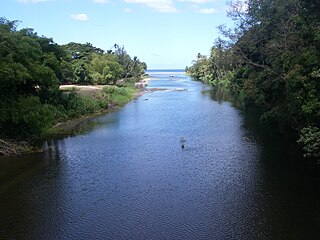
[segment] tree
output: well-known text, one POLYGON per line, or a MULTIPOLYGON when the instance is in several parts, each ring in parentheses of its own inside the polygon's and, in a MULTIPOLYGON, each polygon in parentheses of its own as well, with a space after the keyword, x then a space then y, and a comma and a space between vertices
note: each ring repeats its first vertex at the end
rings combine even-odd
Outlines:
POLYGON ((44 37, 40 37, 31 29, 22 29, 18 31, 16 25, 18 21, 9 21, 3 18, 0 21, 0 114, 0 131, 2 135, 17 136, 24 136, 36 134, 40 134, 45 128, 53 122, 53 115, 51 108, 48 104, 51 100, 51 98, 58 90, 58 78, 60 63, 59 54, 59 47, 50 40, 44 37), (51 49, 49 45, 53 45, 51 49), (44 44, 45 42, 50 44, 44 44))
POLYGON ((116 80, 120 78, 123 73, 123 69, 121 65, 116 61, 118 60, 117 56, 110 54, 105 54, 101 55, 97 54, 93 54, 92 61, 87 65, 91 76, 96 84, 110 84, 108 83, 114 84, 116 80))
POLYGON ((213 48, 209 58, 198 57, 193 66, 189 70, 201 79, 216 84, 216 80, 211 79, 223 79, 231 73, 227 87, 231 87, 235 90, 245 92, 246 102, 255 104, 263 110, 262 120, 280 124, 283 129, 290 129, 299 134, 301 129, 319 128, 320 119, 320 14, 317 10, 320 6, 319 0, 275 0, 271 1, 261 0, 235 0, 230 3, 229 15, 234 22, 234 29, 229 29, 220 26, 223 42, 222 47, 216 44, 213 48))
POLYGON ((104 80, 105 78, 105 83, 110 83, 115 84, 116 80, 118 80, 123 72, 123 68, 122 67, 119 63, 110 61, 108 61, 103 69, 103 73, 102 73, 104 80))
POLYGON ((118 63, 122 66, 123 70, 123 72, 121 75, 122 78, 134 77, 132 78, 139 79, 144 74, 147 68, 147 64, 143 62, 142 62, 135 56, 132 60, 130 56, 124 48, 124 46, 121 47, 117 44, 115 44, 114 47, 115 50, 114 53, 118 58, 118 63))
POLYGON ((146 64, 139 61, 136 56, 133 61, 123 48, 118 50, 117 54, 111 51, 105 52, 89 43, 84 44, 72 43, 62 46, 55 43, 52 38, 40 37, 32 28, 17 29, 18 21, 10 21, 0 17, 0 137, 19 138, 27 138, 31 136, 40 136, 57 121, 80 116, 88 113, 92 113, 108 106, 108 101, 104 99, 97 99, 83 98, 74 93, 64 94, 59 88, 60 83, 73 83, 90 84, 94 83, 105 84, 114 84, 120 77, 133 75, 140 77, 146 68, 146 64), (125 72, 123 65, 127 68, 125 72))

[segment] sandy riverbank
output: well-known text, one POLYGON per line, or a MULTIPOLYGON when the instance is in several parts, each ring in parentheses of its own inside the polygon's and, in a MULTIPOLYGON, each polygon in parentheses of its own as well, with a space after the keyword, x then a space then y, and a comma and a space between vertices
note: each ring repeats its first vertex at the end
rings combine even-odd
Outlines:
MULTIPOLYGON (((102 94, 103 87, 109 86, 111 85, 60 85, 59 89, 63 91, 70 91, 74 90, 76 92, 81 96, 86 96, 97 97, 102 94)), ((144 78, 135 84, 135 87, 141 91, 139 91, 137 92, 137 96, 140 96, 144 91, 144 89, 148 83, 148 81, 152 78, 144 78)))
MULTIPOLYGON (((74 135, 86 130, 88 128, 87 123, 91 120, 100 116, 105 115, 118 109, 123 105, 112 102, 109 103, 108 108, 102 109, 100 111, 73 119, 68 120, 64 122, 59 122, 54 125, 44 138, 48 138, 47 139, 59 137, 64 137, 70 135, 74 135)), ((45 151, 46 149, 36 146, 27 142, 21 142, 17 141, 0 139, 0 157, 4 156, 17 155, 25 153, 34 152, 38 152, 45 151)), ((80 96, 86 96, 94 98, 98 98, 103 97, 103 88, 111 85, 73 85, 62 85, 58 88, 62 91, 65 92, 75 91, 80 96)), ((139 86, 140 87, 136 86, 138 90, 134 94, 131 99, 131 100, 141 96, 146 93, 151 92, 145 88, 151 78, 144 78, 138 82, 139 86)))
MULTIPOLYGON (((69 120, 65 122, 61 122, 56 124, 53 128, 53 135, 57 135, 72 134, 84 125, 90 120, 103 115, 107 114, 120 108, 121 106, 110 102, 108 109, 103 109, 99 112, 78 118, 69 120)), ((74 91, 81 96, 87 96, 95 98, 102 96, 103 92, 103 88, 111 85, 61 85, 59 89, 66 92, 70 91, 74 91)), ((136 83, 135 86, 138 89, 134 95, 132 99, 139 97, 146 93, 150 92, 150 90, 146 90, 146 86, 151 78, 145 78, 136 83)))
POLYGON ((103 89, 106 85, 62 85, 58 88, 61 90, 66 92, 70 91, 74 91, 78 93, 81 96, 87 96, 96 97, 101 94, 103 89))

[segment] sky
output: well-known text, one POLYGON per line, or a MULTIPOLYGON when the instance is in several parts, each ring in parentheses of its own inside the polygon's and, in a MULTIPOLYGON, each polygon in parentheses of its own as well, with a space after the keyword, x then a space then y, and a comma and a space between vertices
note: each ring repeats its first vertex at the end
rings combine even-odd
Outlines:
POLYGON ((84 43, 88 42, 101 49, 108 50, 116 43, 121 46, 123 45, 131 57, 136 56, 142 61, 146 62, 149 69, 183 69, 191 64, 192 60, 196 59, 197 53, 208 54, 215 40, 220 35, 217 26, 231 23, 226 15, 227 5, 225 0, 0 0, 0 17, 4 17, 9 20, 21 20, 19 28, 33 28, 38 35, 52 38, 57 44, 66 44, 70 42, 84 43))

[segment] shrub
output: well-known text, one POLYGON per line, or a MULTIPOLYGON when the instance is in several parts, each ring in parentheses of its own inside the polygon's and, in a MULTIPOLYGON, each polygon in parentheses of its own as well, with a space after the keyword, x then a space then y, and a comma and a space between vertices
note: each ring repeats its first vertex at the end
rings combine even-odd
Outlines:
POLYGON ((134 87, 124 87, 110 86, 106 86, 103 88, 103 92, 107 95, 107 97, 110 101, 121 105, 126 103, 132 99, 133 95, 135 92, 136 91, 134 87))
POLYGON ((10 103, 12 107, 5 110, 5 116, 1 119, 0 126, 3 135, 12 136, 26 137, 31 136, 39 136, 43 134, 49 128, 53 125, 55 117, 57 111, 54 106, 47 104, 41 104, 39 97, 33 96, 20 96, 17 100, 10 103))
POLYGON ((309 157, 317 159, 319 162, 320 160, 320 129, 316 127, 313 127, 309 126, 311 127, 306 127, 302 129, 300 133, 300 137, 298 141, 298 143, 302 145, 303 147, 304 153, 304 157, 309 157))

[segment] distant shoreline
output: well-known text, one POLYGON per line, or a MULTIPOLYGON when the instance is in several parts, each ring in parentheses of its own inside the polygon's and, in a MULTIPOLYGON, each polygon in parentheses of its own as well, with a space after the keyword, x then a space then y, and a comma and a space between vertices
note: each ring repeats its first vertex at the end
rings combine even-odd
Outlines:
POLYGON ((148 74, 149 76, 152 75, 182 75, 186 74, 185 70, 181 69, 183 70, 167 69, 169 70, 150 70, 148 71, 147 69, 146 74, 148 74))

